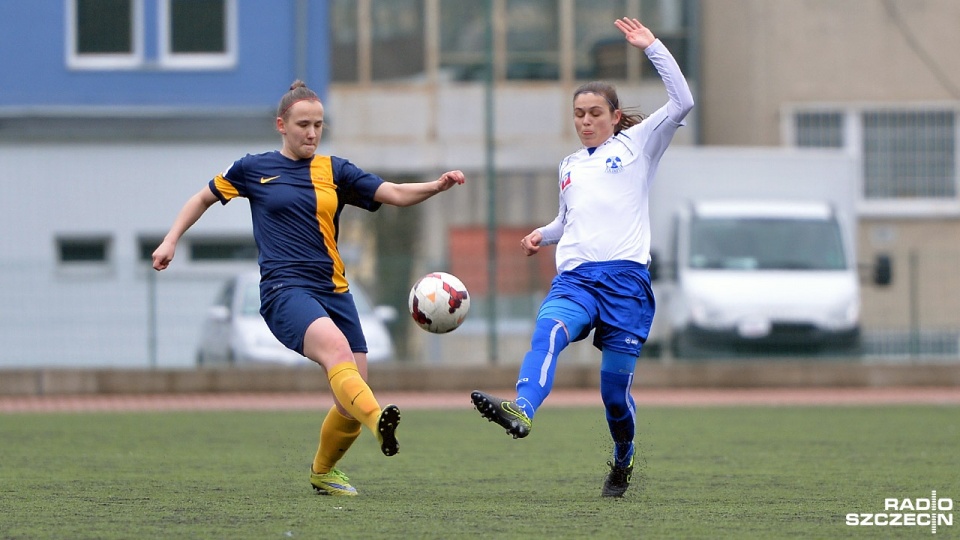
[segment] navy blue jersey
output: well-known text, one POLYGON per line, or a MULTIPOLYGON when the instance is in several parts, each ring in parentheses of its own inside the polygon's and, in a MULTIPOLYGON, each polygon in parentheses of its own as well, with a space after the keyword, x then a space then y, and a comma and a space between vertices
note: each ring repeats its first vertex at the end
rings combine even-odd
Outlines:
POLYGON ((372 199, 383 180, 379 177, 365 172, 345 159, 331 156, 315 156, 311 159, 293 160, 276 151, 253 155, 249 154, 232 164, 227 170, 210 181, 209 187, 224 205, 237 196, 247 198, 250 203, 254 235, 259 251, 259 262, 261 273, 261 296, 265 301, 272 289, 289 286, 315 288, 322 291, 345 292, 348 288, 343 262, 338 251, 339 217, 345 205, 351 205, 375 212, 381 205, 372 199))

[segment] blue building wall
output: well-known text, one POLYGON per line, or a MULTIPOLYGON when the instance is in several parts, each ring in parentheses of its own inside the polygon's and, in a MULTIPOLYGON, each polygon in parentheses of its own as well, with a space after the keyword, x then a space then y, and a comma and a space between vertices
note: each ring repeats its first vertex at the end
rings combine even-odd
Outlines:
MULTIPOLYGON (((192 366, 202 320, 224 278, 238 270, 236 262, 193 262, 183 247, 176 267, 159 275, 153 324, 147 291, 156 275, 144 261, 139 246, 143 238, 158 238, 165 234, 183 202, 243 153, 273 150, 281 144, 272 117, 279 99, 297 77, 326 98, 329 74, 328 0, 236 0, 236 63, 229 68, 162 69, 159 21, 164 0, 139 0, 143 15, 143 62, 131 69, 72 69, 68 62, 68 10, 74 0, 0 0, 0 210, 0 229, 22 231, 0 237, 0 306, 23 306, 24 310, 0 309, 0 368, 19 366, 192 366), (57 238, 92 237, 106 238, 110 249, 105 260, 92 264, 64 265, 58 256, 57 238), (56 339, 47 339, 55 326, 56 339)), ((210 212, 191 229, 190 236, 252 238, 248 206, 243 202, 210 212)))
POLYGON ((70 69, 67 60, 67 0, 3 0, 0 4, 0 109, 27 110, 52 106, 69 108, 144 107, 190 109, 215 107, 261 109, 275 106, 294 78, 301 78, 324 98, 329 80, 329 46, 327 40, 328 0, 236 0, 237 22, 237 63, 230 69, 163 69, 158 67, 159 37, 158 19, 162 0, 143 0, 144 64, 136 68, 117 70, 70 69), (298 40, 297 28, 305 29, 305 40, 298 40), (300 52, 298 42, 305 45, 300 52))

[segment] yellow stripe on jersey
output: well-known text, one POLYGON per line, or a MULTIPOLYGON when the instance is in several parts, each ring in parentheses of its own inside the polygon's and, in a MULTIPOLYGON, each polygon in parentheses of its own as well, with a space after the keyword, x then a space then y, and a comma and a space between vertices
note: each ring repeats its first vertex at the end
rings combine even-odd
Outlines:
POLYGON ((224 199, 229 200, 239 196, 237 189, 221 174, 218 174, 214 179, 214 184, 217 189, 224 198, 224 199))
POLYGON ((348 284, 345 277, 344 266, 336 245, 336 233, 334 220, 338 207, 338 198, 333 178, 333 170, 330 156, 315 156, 311 163, 311 177, 315 192, 317 203, 317 221, 326 246, 328 255, 332 262, 332 277, 336 292, 347 292, 348 284))

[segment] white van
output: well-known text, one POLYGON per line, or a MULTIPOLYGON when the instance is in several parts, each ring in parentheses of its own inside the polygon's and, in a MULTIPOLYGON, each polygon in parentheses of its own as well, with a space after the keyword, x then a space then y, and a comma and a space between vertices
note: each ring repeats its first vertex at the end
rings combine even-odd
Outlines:
POLYGON ((857 350, 860 330, 860 302, 859 273, 854 255, 846 241, 834 209, 827 202, 745 201, 722 200, 691 203, 678 211, 674 260, 675 286, 662 313, 670 317, 671 336, 670 343, 673 354, 680 357, 696 356, 751 347, 825 349, 846 352, 857 350))
MULTIPOLYGON (((677 357, 734 356, 744 352, 776 353, 813 352, 855 354, 859 348, 861 325, 861 266, 857 259, 857 229, 858 171, 855 159, 842 151, 765 148, 671 148, 665 155, 650 192, 652 273, 657 307, 651 334, 644 347, 650 353, 670 351, 677 357)), ((890 259, 878 253, 873 264, 873 282, 882 285, 890 282, 890 259)))

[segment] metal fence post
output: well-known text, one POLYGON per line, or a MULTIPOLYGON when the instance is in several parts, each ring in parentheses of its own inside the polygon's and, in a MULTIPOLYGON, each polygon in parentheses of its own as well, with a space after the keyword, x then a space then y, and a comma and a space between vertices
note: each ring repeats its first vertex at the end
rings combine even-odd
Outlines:
POLYGON ((147 270, 147 308, 148 310, 147 347, 149 367, 156 368, 158 363, 157 354, 157 323, 158 319, 157 314, 157 272, 151 268, 147 270))

